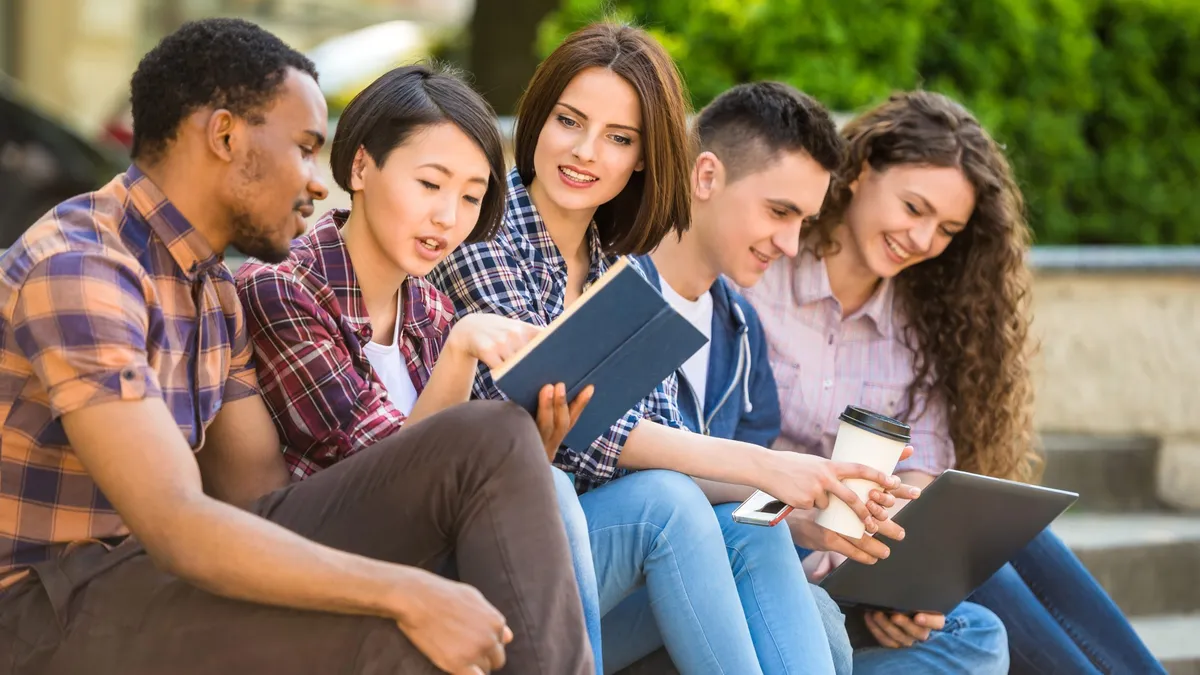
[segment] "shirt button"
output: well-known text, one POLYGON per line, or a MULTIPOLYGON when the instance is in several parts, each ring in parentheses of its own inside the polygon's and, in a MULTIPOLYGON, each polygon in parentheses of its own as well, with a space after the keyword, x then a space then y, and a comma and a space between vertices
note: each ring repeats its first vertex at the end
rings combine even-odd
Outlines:
POLYGON ((833 385, 833 380, 831 379, 826 379, 823 383, 823 387, 826 389, 830 389, 833 385))

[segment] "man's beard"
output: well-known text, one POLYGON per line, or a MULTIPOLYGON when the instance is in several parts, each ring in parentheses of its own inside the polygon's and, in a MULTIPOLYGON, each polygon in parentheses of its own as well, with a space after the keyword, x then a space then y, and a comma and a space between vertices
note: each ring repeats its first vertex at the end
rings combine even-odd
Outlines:
POLYGON ((233 237, 230 245, 243 254, 270 264, 280 263, 287 259, 289 252, 290 242, 281 246, 273 241, 266 233, 270 229, 255 225, 251 215, 244 213, 238 213, 233 218, 233 237))

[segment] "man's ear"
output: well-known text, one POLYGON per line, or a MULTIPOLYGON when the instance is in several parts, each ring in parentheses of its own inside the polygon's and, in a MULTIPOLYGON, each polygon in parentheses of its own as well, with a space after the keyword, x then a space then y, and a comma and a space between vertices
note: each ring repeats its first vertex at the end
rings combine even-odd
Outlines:
POLYGON ((693 199, 703 201, 710 199, 715 192, 724 186, 726 173, 724 165, 716 155, 710 151, 705 151, 698 156, 693 164, 692 181, 693 199))
POLYGON ((350 184, 351 192, 357 192, 365 189, 365 183, 364 174, 369 162, 373 165, 373 161, 367 153, 364 146, 360 146, 356 152, 352 164, 350 174, 350 184))
MULTIPOLYGON (((237 120, 231 112, 225 109, 219 109, 209 113, 204 128, 207 145, 210 150, 224 162, 233 162, 234 151, 240 141, 237 120)), ((204 113, 195 113, 199 115, 204 113)))

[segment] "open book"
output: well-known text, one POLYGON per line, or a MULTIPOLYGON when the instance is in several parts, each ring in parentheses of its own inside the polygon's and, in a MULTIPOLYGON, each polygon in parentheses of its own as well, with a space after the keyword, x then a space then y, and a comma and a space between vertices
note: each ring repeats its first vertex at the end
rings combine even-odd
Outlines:
POLYGON ((565 383, 569 401, 588 385, 595 385, 593 397, 563 443, 577 451, 586 448, 705 344, 707 338, 674 310, 627 256, 621 258, 540 334, 498 368, 492 370, 493 379, 504 394, 536 415, 539 391, 547 384, 565 383))

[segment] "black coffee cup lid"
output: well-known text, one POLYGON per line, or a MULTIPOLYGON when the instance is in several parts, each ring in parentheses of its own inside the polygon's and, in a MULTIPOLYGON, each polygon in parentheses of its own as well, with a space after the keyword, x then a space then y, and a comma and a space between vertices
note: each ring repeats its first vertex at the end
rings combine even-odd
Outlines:
POLYGON ((838 419, 867 431, 895 440, 907 443, 911 440, 911 429, 909 425, 889 417, 854 406, 847 406, 838 419))

